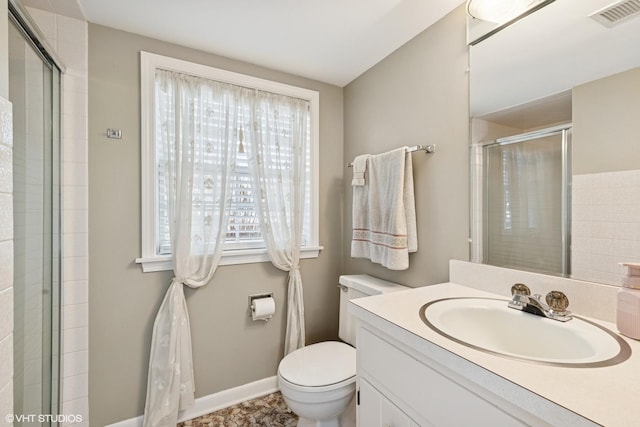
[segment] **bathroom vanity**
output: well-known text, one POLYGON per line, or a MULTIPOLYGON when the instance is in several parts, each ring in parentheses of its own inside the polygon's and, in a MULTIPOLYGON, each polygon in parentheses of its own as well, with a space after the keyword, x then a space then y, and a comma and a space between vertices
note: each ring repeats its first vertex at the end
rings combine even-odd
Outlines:
MULTIPOLYGON (((419 315, 422 306, 431 301, 448 298, 471 297, 509 299, 510 272, 489 267, 481 272, 469 271, 469 279, 481 277, 497 288, 491 292, 476 288, 455 283, 445 283, 396 293, 353 300, 349 309, 360 321, 357 343, 358 423, 361 427, 388 426, 458 426, 465 425, 488 426, 636 426, 640 424, 640 405, 636 404, 640 391, 640 342, 623 338, 631 349, 632 355, 622 363, 598 367, 571 367, 542 364, 500 356, 469 347, 441 335, 426 325, 419 315), (497 277, 486 279, 496 272, 497 277)), ((548 286, 563 287, 569 298, 576 290, 570 280, 563 284, 556 281, 565 279, 553 278, 548 286)), ((615 324, 591 317, 592 322, 616 332, 615 324)), ((547 276, 536 275, 527 277, 537 291, 538 281, 545 281, 547 276)), ((591 313, 580 312, 577 308, 586 308, 578 296, 575 311, 583 317, 591 313)), ((457 267, 475 269, 488 267, 463 263, 457 267)), ((451 280, 462 277, 454 272, 451 280)), ((522 277, 532 273, 516 272, 522 277)), ((610 305, 608 296, 602 304, 610 305)))

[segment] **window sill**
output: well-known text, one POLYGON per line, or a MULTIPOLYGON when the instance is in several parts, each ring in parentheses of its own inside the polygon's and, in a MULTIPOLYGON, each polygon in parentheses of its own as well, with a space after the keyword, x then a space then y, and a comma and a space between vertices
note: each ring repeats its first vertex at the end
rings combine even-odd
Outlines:
MULTIPOLYGON (((270 262, 266 249, 251 249, 223 251, 222 257, 219 265, 229 265, 253 263, 264 262, 270 262)), ((138 258, 134 261, 138 264, 141 264, 143 272, 152 272, 173 270, 173 263, 170 255, 165 256, 161 256, 138 258)), ((325 248, 321 246, 315 246, 313 247, 306 247, 302 248, 300 257, 301 259, 318 258, 320 251, 325 248)))

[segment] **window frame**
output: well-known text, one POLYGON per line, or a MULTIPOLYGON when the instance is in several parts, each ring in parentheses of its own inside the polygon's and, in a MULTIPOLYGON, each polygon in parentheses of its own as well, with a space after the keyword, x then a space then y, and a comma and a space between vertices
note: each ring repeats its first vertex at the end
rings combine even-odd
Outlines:
MULTIPOLYGON (((143 272, 173 270, 173 263, 171 255, 160 255, 156 254, 157 220, 157 191, 156 178, 154 109, 155 89, 155 69, 170 70, 245 87, 308 100, 310 104, 311 152, 311 205, 310 220, 311 242, 301 248, 301 258, 315 258, 323 248, 319 244, 319 93, 315 91, 212 67, 147 52, 140 51, 141 87, 141 213, 142 255, 134 261, 141 265, 143 272)), ((267 252, 265 248, 223 249, 220 265, 229 265, 262 262, 270 262, 267 252)))

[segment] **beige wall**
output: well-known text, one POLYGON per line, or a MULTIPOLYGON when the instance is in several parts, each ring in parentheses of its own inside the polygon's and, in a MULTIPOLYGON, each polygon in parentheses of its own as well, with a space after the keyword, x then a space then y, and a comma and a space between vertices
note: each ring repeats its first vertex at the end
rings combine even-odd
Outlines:
POLYGON ((573 89, 573 133, 572 152, 573 174, 608 172, 639 169, 638 156, 640 152, 640 67, 620 73, 578 86, 573 89))
MULTIPOLYGON (((100 426, 141 415, 143 411, 152 323, 171 278, 171 272, 143 273, 133 260, 140 255, 140 85, 139 52, 143 50, 320 91, 320 242, 325 248, 318 259, 303 260, 301 270, 304 284, 307 342, 337 338, 338 294, 336 286, 341 264, 343 145, 343 92, 341 88, 301 78, 97 25, 89 25, 89 165, 90 289, 89 293, 90 333, 90 389, 91 425, 100 426), (106 128, 121 128, 123 140, 106 139, 106 128)), ((287 275, 266 263, 219 267, 210 285, 196 291, 187 290, 186 299, 190 310, 197 398, 274 375, 282 355, 285 323, 284 311, 287 275), (269 322, 251 322, 247 315, 247 295, 273 290, 277 305, 277 315, 269 322)))
POLYGON ((468 142, 468 51, 465 38, 465 11, 460 7, 419 35, 351 83, 345 89, 345 159, 349 161, 359 154, 383 152, 403 145, 437 144, 436 154, 413 153, 413 165, 419 240, 419 251, 410 256, 410 268, 402 272, 390 271, 366 260, 350 258, 351 196, 350 179, 344 180, 345 214, 343 243, 345 256, 344 273, 367 273, 390 280, 413 286, 437 283, 448 280, 448 260, 452 258, 468 260, 469 213, 468 206, 468 142))

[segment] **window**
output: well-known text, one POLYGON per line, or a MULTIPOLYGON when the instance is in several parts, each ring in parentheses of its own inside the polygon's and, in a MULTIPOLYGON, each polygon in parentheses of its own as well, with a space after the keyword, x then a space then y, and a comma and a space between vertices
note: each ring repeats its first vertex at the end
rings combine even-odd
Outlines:
MULTIPOLYGON (((142 257, 136 260, 146 271, 172 270, 168 214, 168 198, 166 193, 165 170, 168 159, 157 143, 156 133, 162 132, 162 124, 156 122, 157 108, 170 112, 175 103, 168 91, 163 91, 162 86, 157 83, 157 76, 167 72, 178 72, 190 77, 232 84, 238 86, 308 100, 310 107, 310 125, 307 130, 310 149, 304 154, 307 168, 305 219, 303 230, 302 258, 316 257, 320 249, 318 245, 318 108, 319 96, 317 92, 226 71, 141 51, 142 163, 142 257)), ((238 149, 236 163, 230 178, 232 184, 231 205, 228 210, 229 220, 221 264, 231 264, 268 261, 265 245, 262 239, 257 208, 255 204, 250 171, 250 160, 244 149, 250 142, 250 132, 245 132, 241 126, 236 131, 238 138, 238 149)), ((197 98, 196 117, 201 117, 202 128, 217 126, 208 121, 207 116, 213 115, 218 107, 215 100, 207 98, 205 93, 198 93, 193 96, 197 98)), ((204 199, 193 203, 214 203, 204 199)), ((206 144, 206 138, 202 138, 201 144, 206 144)))

